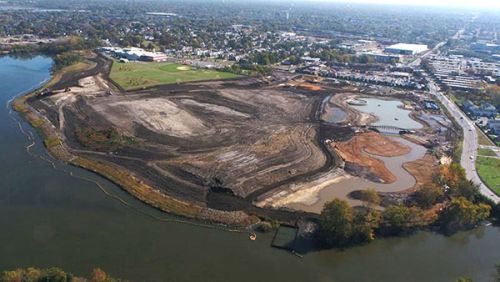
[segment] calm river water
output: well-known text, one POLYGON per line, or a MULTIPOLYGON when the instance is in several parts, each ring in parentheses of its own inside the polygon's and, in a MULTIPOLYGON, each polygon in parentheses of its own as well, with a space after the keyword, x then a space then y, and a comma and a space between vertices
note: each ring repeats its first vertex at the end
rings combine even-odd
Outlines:
POLYGON ((302 259, 270 247, 271 234, 259 236, 256 242, 249 241, 246 235, 165 222, 155 219, 151 215, 163 218, 169 217, 136 201, 111 183, 86 171, 58 164, 58 169, 71 170, 76 175, 86 176, 101 182, 108 192, 121 198, 134 207, 129 207, 106 195, 93 184, 69 176, 67 172, 56 170, 39 156, 48 157, 35 132, 26 123, 20 122, 25 131, 35 135, 36 144, 31 151, 33 155, 27 153, 25 147, 31 143, 11 118, 19 119, 18 114, 9 114, 8 101, 14 96, 32 89, 49 78, 50 59, 41 56, 26 60, 1 57, 0 62, 0 254, 0 269, 34 266, 39 267, 58 266, 76 274, 86 274, 97 265, 116 276, 134 281, 364 281, 452 281, 459 276, 469 276, 478 281, 490 281, 496 263, 500 262, 500 229, 493 227, 482 227, 470 232, 463 232, 450 237, 424 232, 409 237, 378 240, 371 244, 342 251, 333 250, 309 253, 302 259))

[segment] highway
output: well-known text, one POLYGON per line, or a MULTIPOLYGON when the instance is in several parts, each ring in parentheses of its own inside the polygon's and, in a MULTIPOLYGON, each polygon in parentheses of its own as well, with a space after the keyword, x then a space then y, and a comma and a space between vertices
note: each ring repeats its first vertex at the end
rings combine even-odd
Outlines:
MULTIPOLYGON (((421 56, 416 59, 412 62, 408 64, 406 64, 410 67, 416 67, 421 65, 422 59, 424 59, 430 55, 431 54, 435 53, 442 47, 447 43, 447 41, 444 41, 440 42, 432 49, 428 51, 421 56)), ((450 38, 453 39, 459 39, 462 34, 464 33, 465 29, 460 29, 450 38)))
POLYGON ((461 157, 461 165, 465 170, 467 178, 478 185, 481 193, 496 203, 500 203, 500 197, 495 194, 482 182, 477 173, 475 166, 475 162, 477 157, 478 143, 478 138, 476 128, 474 124, 460 109, 457 105, 450 100, 447 96, 440 92, 434 81, 430 80, 429 86, 430 93, 436 97, 449 112, 457 122, 463 128, 463 149, 461 157))

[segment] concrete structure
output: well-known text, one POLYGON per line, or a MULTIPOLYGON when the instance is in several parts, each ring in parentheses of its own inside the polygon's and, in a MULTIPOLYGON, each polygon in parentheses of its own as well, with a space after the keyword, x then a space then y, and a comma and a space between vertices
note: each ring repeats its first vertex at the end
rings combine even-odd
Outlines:
POLYGON ((387 47, 385 48, 385 52, 387 53, 403 55, 415 55, 423 52, 428 50, 428 46, 426 45, 414 44, 398 43, 387 47))

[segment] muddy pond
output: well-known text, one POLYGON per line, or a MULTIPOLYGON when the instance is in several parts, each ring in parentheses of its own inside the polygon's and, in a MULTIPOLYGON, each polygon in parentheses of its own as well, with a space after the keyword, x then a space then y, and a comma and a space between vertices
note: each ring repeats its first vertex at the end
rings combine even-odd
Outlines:
POLYGON ((378 126, 390 126, 397 127, 405 129, 417 129, 422 128, 421 124, 411 118, 410 115, 411 111, 401 108, 404 104, 400 101, 394 100, 388 100, 373 98, 361 98, 368 103, 365 105, 351 105, 351 107, 359 111, 370 114, 375 116, 379 119, 371 125, 378 126))
POLYGON ((403 168, 403 163, 410 162, 423 158, 427 150, 423 147, 415 144, 399 137, 389 137, 411 148, 409 153, 401 156, 391 157, 372 156, 383 161, 385 165, 396 177, 396 181, 387 184, 370 181, 359 177, 351 176, 340 176, 339 181, 323 188, 315 196, 315 201, 308 200, 309 203, 297 203, 289 204, 288 207, 296 209, 319 213, 326 202, 336 198, 347 200, 352 205, 359 205, 363 202, 348 198, 348 194, 357 190, 363 190, 369 188, 373 188, 381 192, 395 192, 404 190, 413 186, 416 181, 414 177, 403 168))

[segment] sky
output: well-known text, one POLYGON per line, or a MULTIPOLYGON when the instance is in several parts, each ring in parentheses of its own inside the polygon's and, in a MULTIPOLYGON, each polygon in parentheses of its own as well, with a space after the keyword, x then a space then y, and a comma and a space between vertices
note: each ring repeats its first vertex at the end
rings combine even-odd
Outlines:
POLYGON ((361 3, 384 4, 396 4, 400 5, 404 4, 407 5, 430 6, 458 7, 483 8, 491 8, 500 9, 500 0, 321 0, 327 2, 333 2, 356 3, 361 3))

